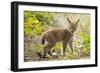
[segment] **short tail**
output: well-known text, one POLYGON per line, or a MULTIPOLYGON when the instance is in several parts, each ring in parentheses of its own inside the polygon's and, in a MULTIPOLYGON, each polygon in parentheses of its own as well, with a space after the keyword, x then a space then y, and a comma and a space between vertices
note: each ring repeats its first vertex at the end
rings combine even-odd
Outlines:
POLYGON ((42 44, 44 44, 45 43, 44 36, 42 39, 42 44))

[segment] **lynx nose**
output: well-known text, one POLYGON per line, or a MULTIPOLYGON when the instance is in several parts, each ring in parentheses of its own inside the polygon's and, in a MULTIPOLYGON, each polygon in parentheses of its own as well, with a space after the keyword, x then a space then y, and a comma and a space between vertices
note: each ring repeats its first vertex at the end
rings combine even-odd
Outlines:
POLYGON ((75 30, 71 30, 72 34, 74 31, 75 30))
POLYGON ((74 31, 73 32, 72 28, 68 28, 71 30, 69 31, 73 33, 74 31))

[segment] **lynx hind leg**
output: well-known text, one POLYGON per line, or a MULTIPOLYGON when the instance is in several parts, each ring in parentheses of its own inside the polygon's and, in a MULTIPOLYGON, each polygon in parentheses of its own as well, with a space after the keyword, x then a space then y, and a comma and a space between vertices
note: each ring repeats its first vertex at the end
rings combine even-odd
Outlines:
POLYGON ((52 55, 51 49, 53 48, 49 49, 48 53, 51 57, 52 55))
POLYGON ((43 58, 47 58, 46 57, 48 53, 48 47, 50 46, 46 45, 44 47, 43 58))
POLYGON ((54 41, 53 43, 49 45, 49 49, 48 53, 51 57, 52 56, 52 52, 51 51, 53 47, 54 47, 56 43, 54 41))
POLYGON ((47 54, 51 55, 52 54, 51 51, 52 47, 56 44, 56 41, 54 36, 48 35, 46 39, 45 38, 45 42, 44 46, 45 44, 44 49, 44 56, 47 56, 47 54))
POLYGON ((48 44, 47 43, 44 47, 44 55, 42 56, 46 57, 48 53, 51 57, 52 55, 52 54, 51 50, 56 43, 54 42, 50 43, 49 41, 48 44))

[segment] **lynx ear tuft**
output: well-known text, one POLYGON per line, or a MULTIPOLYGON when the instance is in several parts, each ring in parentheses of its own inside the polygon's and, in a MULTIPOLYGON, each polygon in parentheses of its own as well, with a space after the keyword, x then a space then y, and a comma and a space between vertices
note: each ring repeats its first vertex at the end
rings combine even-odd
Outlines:
POLYGON ((67 19, 70 24, 71 22, 67 16, 67 19))

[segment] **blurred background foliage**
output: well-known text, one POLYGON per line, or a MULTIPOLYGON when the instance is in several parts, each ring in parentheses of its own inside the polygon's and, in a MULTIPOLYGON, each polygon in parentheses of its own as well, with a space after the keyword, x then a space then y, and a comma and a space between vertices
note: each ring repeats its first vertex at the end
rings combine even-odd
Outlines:
MULTIPOLYGON (((53 12, 49 12, 33 11, 24 11, 24 61, 35 61, 40 60, 36 54, 37 52, 41 52, 42 54, 43 50, 43 45, 41 43, 42 33, 48 29, 52 28, 53 27, 66 27, 67 22, 66 17, 70 17, 68 18, 73 22, 74 22, 79 18, 80 20, 77 30, 75 33, 75 35, 78 35, 80 39, 80 40, 79 42, 75 41, 74 41, 77 45, 76 48, 77 50, 78 48, 81 52, 79 53, 81 53, 80 57, 75 54, 71 55, 73 54, 67 53, 68 54, 64 57, 60 56, 61 57, 57 58, 57 60, 70 59, 75 59, 90 58, 90 14, 74 13, 69 13, 59 12, 61 13, 53 12), (81 46, 79 49, 77 46, 81 46), (83 43, 81 44, 80 45, 80 41, 83 43)), ((59 56, 61 52, 60 51, 62 47, 62 44, 61 43, 57 43, 53 48, 53 50, 58 53, 59 56)), ((51 58, 49 59, 47 60, 56 60, 51 58)), ((80 51, 76 50, 76 53, 80 51)))

